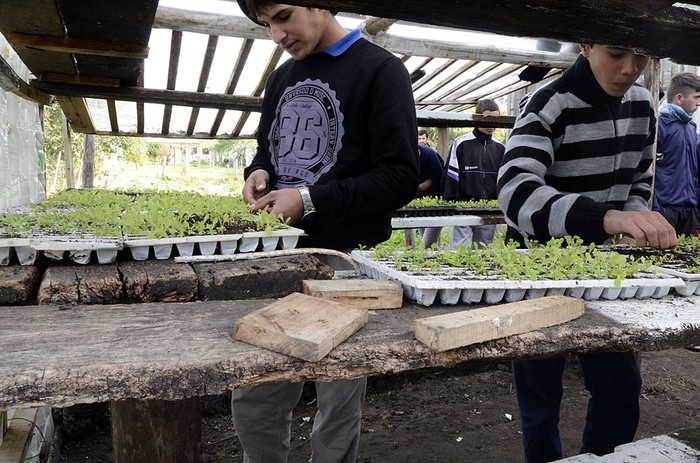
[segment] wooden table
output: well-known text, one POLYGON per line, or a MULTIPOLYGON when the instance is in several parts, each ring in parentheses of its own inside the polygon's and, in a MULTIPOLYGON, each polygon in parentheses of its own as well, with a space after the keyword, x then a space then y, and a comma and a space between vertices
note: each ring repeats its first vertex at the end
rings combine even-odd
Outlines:
POLYGON ((595 349, 616 350, 661 350, 700 344, 700 296, 668 296, 660 299, 599 301, 586 303, 586 314, 577 320, 554 327, 440 353, 432 352, 413 337, 412 324, 415 318, 462 310, 475 306, 433 306, 426 308, 405 302, 403 309, 373 311, 366 326, 319 362, 306 362, 235 341, 231 335, 236 318, 273 302, 269 300, 224 301, 185 303, 151 303, 132 305, 3 307, 0 312, 0 408, 46 405, 64 407, 76 404, 129 398, 171 400, 221 393, 232 388, 288 380, 296 381, 315 380, 327 381, 388 374, 433 367, 446 368, 474 360, 508 361, 512 359, 558 355, 595 349))

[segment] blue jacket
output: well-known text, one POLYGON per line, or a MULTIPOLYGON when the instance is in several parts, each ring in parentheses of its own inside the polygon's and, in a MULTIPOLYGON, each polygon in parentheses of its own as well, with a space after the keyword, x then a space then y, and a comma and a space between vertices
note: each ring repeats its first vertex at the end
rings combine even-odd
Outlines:
POLYGON ((417 194, 417 197, 423 197, 427 196, 440 197, 442 194, 442 186, 441 186, 443 171, 443 163, 441 158, 437 151, 428 146, 422 145, 418 145, 419 151, 419 181, 421 183, 428 179, 432 180, 431 186, 427 189, 417 194))
POLYGON ((667 207, 683 208, 688 207, 696 207, 698 203, 696 191, 698 172, 697 145, 697 135, 695 127, 689 123, 693 119, 682 108, 665 102, 659 109, 659 115, 657 153, 664 153, 657 161, 656 165, 653 210, 662 211, 667 207))

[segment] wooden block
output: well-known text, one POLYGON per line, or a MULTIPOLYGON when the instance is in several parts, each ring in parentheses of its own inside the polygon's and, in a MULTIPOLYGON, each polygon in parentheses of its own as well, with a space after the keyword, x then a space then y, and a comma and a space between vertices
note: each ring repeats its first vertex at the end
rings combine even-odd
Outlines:
POLYGON ((335 302, 298 293, 293 293, 276 302, 243 317, 236 321, 233 334, 234 339, 308 361, 318 361, 368 322, 368 314, 366 310, 335 302))
POLYGON ((401 308, 403 301, 403 290, 400 284, 385 280, 361 279, 344 279, 340 280, 303 280, 303 293, 364 309, 382 309, 401 308))
POLYGON ((527 332, 563 323, 579 317, 584 313, 584 304, 581 299, 564 296, 551 296, 536 299, 526 300, 506 304, 418 319, 414 320, 414 333, 416 338, 434 350, 440 352, 468 345, 527 332))

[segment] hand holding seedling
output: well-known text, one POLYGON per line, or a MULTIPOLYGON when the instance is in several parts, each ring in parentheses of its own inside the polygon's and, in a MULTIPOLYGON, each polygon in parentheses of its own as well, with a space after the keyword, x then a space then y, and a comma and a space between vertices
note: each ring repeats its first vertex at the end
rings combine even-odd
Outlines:
POLYGON ((677 238, 675 230, 660 213, 653 211, 620 211, 612 209, 605 214, 603 224, 605 232, 611 235, 622 234, 630 238, 639 246, 647 246, 664 249, 672 248, 677 245, 677 238))
POLYGON ((244 201, 249 204, 253 204, 259 199, 269 193, 269 189, 270 177, 268 172, 262 169, 258 169, 251 173, 249 177, 247 178, 242 191, 244 201))

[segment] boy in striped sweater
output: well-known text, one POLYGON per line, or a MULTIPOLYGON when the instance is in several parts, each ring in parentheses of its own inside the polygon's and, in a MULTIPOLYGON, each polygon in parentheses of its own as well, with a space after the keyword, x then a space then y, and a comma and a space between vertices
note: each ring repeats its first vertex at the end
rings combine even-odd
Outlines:
MULTIPOLYGON (((621 241, 660 248, 674 247, 677 242, 675 230, 659 213, 650 211, 648 205, 651 195, 653 147, 655 136, 656 119, 651 96, 646 89, 633 85, 648 63, 648 58, 631 49, 581 43, 581 55, 562 77, 532 94, 518 118, 509 140, 498 178, 499 204, 506 217, 508 236, 523 244, 569 235, 577 235, 588 243, 602 243, 621 235, 621 241)), ((586 387, 591 396, 580 452, 601 455, 612 452, 616 446, 633 440, 639 419, 640 372, 635 353, 594 353, 579 354, 586 387)), ((530 463, 548 462, 563 458, 558 426, 562 386, 561 382, 565 357, 513 362, 513 370, 520 411, 526 461, 530 463)))

